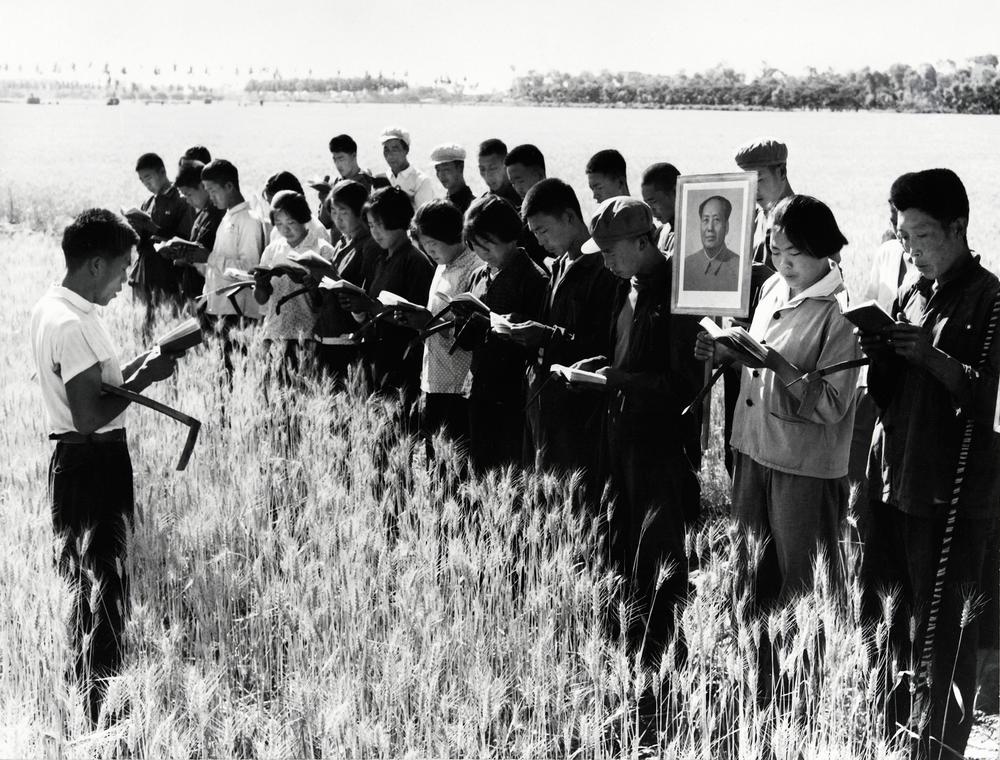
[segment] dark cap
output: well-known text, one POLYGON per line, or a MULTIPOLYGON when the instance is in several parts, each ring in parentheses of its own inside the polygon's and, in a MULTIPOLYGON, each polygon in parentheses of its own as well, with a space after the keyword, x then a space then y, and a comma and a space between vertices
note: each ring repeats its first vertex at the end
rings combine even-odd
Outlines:
POLYGON ((596 253, 621 240, 629 239, 652 233, 655 229, 652 212, 647 204, 639 200, 626 196, 617 196, 603 201, 593 215, 589 225, 591 237, 582 247, 582 253, 596 253))
POLYGON ((736 152, 735 161, 740 168, 747 170, 777 165, 786 163, 788 155, 788 149, 784 143, 771 139, 763 139, 750 142, 740 147, 736 152))

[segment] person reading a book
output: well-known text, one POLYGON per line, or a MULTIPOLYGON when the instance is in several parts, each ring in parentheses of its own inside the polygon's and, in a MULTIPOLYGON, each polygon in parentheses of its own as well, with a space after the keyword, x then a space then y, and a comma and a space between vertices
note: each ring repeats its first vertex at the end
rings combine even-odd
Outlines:
POLYGON ((391 311, 376 299, 381 292, 388 291, 417 304, 426 304, 435 267, 426 256, 414 246, 407 233, 415 211, 407 193, 399 187, 389 187, 374 191, 362 209, 373 239, 382 251, 364 281, 365 295, 344 291, 338 295, 342 307, 352 312, 364 342, 362 352, 366 376, 372 388, 379 392, 394 395, 402 393, 405 408, 403 413, 408 416, 418 395, 422 353, 419 349, 406 351, 414 334, 410 329, 391 322, 391 311))
POLYGON ((706 333, 699 334, 695 356, 702 360, 727 361, 743 369, 731 441, 736 456, 732 495, 732 517, 743 529, 768 542, 757 576, 756 603, 763 609, 788 602, 794 595, 812 586, 816 550, 827 553, 829 567, 836 567, 836 548, 848 495, 847 470, 859 369, 854 367, 811 381, 800 380, 804 373, 861 357, 852 326, 840 312, 847 295, 840 269, 833 260, 847 242, 828 206, 813 197, 796 195, 779 202, 774 210, 771 246, 777 273, 765 283, 748 335, 736 326, 736 341, 714 340, 706 333))
POLYGON ((252 213, 240 189, 238 169, 226 159, 215 159, 202 169, 202 183, 212 203, 225 213, 218 227, 212 250, 205 263, 196 265, 205 278, 204 301, 206 323, 222 336, 224 361, 228 376, 232 374, 231 356, 234 345, 231 337, 233 329, 259 318, 261 309, 247 289, 230 297, 224 291, 237 281, 226 273, 228 269, 236 269, 246 272, 259 264, 265 238, 262 224, 252 213))
MULTIPOLYGON (((363 216, 363 208, 370 194, 363 183, 352 180, 342 180, 333 186, 327 200, 333 223, 340 235, 332 253, 332 263, 339 279, 357 286, 362 286, 383 253, 373 239, 363 216)), ((348 366, 359 358, 359 346, 352 335, 358 326, 350 312, 344 309, 336 292, 319 288, 318 295, 318 311, 315 328, 317 343, 317 357, 320 367, 334 377, 339 386, 345 378, 348 366)))
POLYGON ((176 309, 183 305, 182 270, 172 266, 168 257, 155 249, 154 245, 175 237, 187 239, 191 229, 194 214, 167 175, 163 160, 156 153, 146 153, 138 158, 135 170, 142 185, 152 194, 139 208, 126 211, 125 216, 139 236, 138 257, 132 270, 129 282, 137 299, 147 307, 143 331, 149 336, 156 307, 161 303, 170 302, 176 309))
POLYGON ((674 242, 675 211, 677 179, 681 172, 671 163, 660 162, 647 167, 642 176, 640 189, 642 198, 650 207, 656 220, 661 226, 657 235, 657 247, 665 254, 672 254, 674 242))
MULTIPOLYGON (((271 221, 281 237, 268 245, 262 253, 259 268, 255 270, 254 298, 263 308, 262 334, 265 340, 282 344, 283 362, 288 370, 298 369, 300 362, 299 351, 312 351, 318 298, 311 297, 309 291, 296 293, 310 287, 315 290, 320 277, 307 267, 299 274, 294 272, 275 274, 269 269, 291 265, 292 270, 296 269, 295 255, 313 254, 328 262, 333 262, 334 248, 308 224, 313 219, 309 205, 304 195, 288 190, 277 192, 271 202, 271 221)), ((279 377, 286 377, 285 372, 279 372, 279 377)))
POLYGON ((700 236, 702 248, 686 256, 684 260, 684 289, 690 291, 722 291, 735 292, 739 291, 740 256, 725 245, 733 205, 727 198, 720 196, 710 196, 699 205, 700 236))
POLYGON ((505 199, 519 209, 521 199, 511 184, 506 173, 505 162, 508 152, 506 144, 498 138, 490 138, 480 143, 478 151, 478 169, 480 176, 487 188, 484 195, 493 194, 505 199))
POLYGON ((560 469, 564 472, 585 470, 591 487, 596 486, 600 432, 605 402, 603 393, 585 392, 551 379, 552 364, 567 366, 603 351, 620 281, 606 268, 600 254, 582 254, 582 245, 591 237, 576 194, 566 182, 549 177, 528 190, 522 208, 522 217, 530 230, 554 261, 552 275, 539 319, 514 324, 510 334, 511 341, 537 350, 539 356, 528 365, 528 397, 531 401, 527 408, 529 460, 539 467, 560 469))
MULTIPOLYGON (((470 457, 474 467, 480 471, 522 463, 523 458, 525 386, 525 369, 537 350, 516 343, 492 330, 490 316, 471 310, 457 313, 456 340, 459 347, 473 352, 471 367, 472 379, 469 400, 470 457)), ((513 206, 498 196, 487 195, 474 202, 465 216, 462 239, 483 263, 473 275, 470 290, 494 314, 507 315, 510 322, 536 320, 541 316, 546 292, 547 276, 517 244, 524 228, 521 218, 513 206)))
MULTIPOLYGON (((601 252, 608 269, 623 282, 614 299, 602 352, 573 366, 596 371, 607 378, 607 403, 603 421, 600 480, 609 480, 615 504, 607 520, 611 566, 627 580, 625 588, 635 614, 617 622, 634 652, 642 652, 643 662, 657 667, 673 630, 674 608, 687 592, 687 561, 684 549, 685 526, 693 523, 699 514, 700 488, 688 447, 699 438, 696 418, 681 413, 700 388, 704 368, 693 358, 697 319, 670 313, 672 267, 656 246, 656 228, 651 209, 641 200, 618 196, 602 202, 589 221, 590 238, 582 248, 583 254, 601 252), (669 574, 661 585, 660 570, 669 565, 669 574)), ((640 706, 644 721, 650 717, 648 693, 640 706)))
MULTIPOLYGON (((968 241, 969 201, 963 182, 951 169, 933 169, 900 175, 891 186, 890 201, 898 214, 898 236, 920 277, 902 284, 890 309, 896 323, 875 333, 861 331, 861 349, 871 358, 867 387, 879 411, 869 470, 882 486, 871 490, 872 528, 866 544, 865 578, 870 589, 901 588, 902 592, 890 639, 900 655, 900 669, 919 668, 931 688, 917 688, 914 700, 905 682, 888 695, 886 726, 907 725, 916 736, 914 755, 938 757, 943 745, 958 756, 964 752, 974 718, 972 706, 976 693, 979 618, 968 614, 967 602, 989 592, 980 585, 984 559, 996 530, 1000 475, 1000 437, 995 433, 1000 344, 995 322, 1000 282, 973 253, 968 241), (928 614, 938 573, 943 573, 934 635, 927 640, 928 614), (906 659, 911 650, 919 654, 925 646, 930 657, 929 671, 906 659), (947 566, 941 564, 948 516, 954 516, 947 566), (916 618, 916 647, 910 644, 910 616, 916 618), (965 446, 967 465, 959 468, 959 454, 965 446)), ((872 596, 870 610, 875 615, 878 601, 872 596)))
POLYGON ((31 311, 30 334, 37 375, 48 420, 49 438, 56 442, 49 469, 49 490, 53 529, 58 542, 58 568, 71 590, 69 630, 71 656, 90 722, 96 725, 108 679, 118 674, 122 663, 122 646, 130 606, 126 570, 127 532, 133 521, 134 503, 133 474, 125 432, 127 400, 102 393, 102 382, 137 392, 174 374, 176 355, 154 349, 123 365, 98 312, 121 292, 138 237, 124 220, 103 208, 81 212, 64 230, 61 242, 67 268, 60 284, 51 286, 31 311))
MULTIPOLYGON (((271 205, 275 196, 282 191, 291 191, 304 196, 305 192, 298 178, 289 171, 281 171, 270 176, 265 183, 262 195, 264 201, 268 204, 269 212, 266 220, 262 220, 265 224, 265 230, 268 242, 274 242, 284 237, 271 220, 273 212, 271 205)), ((307 224, 309 231, 319 238, 331 243, 331 230, 326 228, 315 217, 311 217, 307 224)))
POLYGON ((204 164, 196 160, 184 159, 176 175, 175 185, 181 195, 191 207, 195 215, 188 241, 173 237, 159 250, 172 258, 174 266, 182 267, 181 282, 182 290, 186 297, 194 299, 204 291, 204 277, 194 265, 205 263, 213 247, 217 230, 225 213, 211 202, 201 180, 204 164))
MULTIPOLYGON (((445 310, 449 302, 444 299, 470 291, 473 274, 483 263, 462 240, 463 213, 449 201, 435 200, 422 205, 414 217, 411 234, 421 249, 437 264, 431 284, 425 310, 401 309, 395 314, 397 322, 418 331, 428 327, 431 318, 445 310)), ((431 438, 440 430, 456 442, 467 443, 469 420, 468 399, 472 383, 470 372, 472 353, 461 349, 453 350, 454 330, 448 327, 427 336, 424 340, 423 361, 420 378, 420 429, 427 443, 429 453, 433 453, 431 438)))

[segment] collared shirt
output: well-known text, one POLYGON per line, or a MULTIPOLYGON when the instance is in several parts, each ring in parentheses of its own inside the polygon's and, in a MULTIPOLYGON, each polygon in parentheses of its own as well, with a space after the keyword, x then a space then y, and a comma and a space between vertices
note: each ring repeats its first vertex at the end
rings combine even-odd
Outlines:
MULTIPOLYGON (((118 350, 99 317, 97 306, 73 291, 54 283, 32 309, 30 333, 34 357, 50 432, 56 434, 76 431, 64 384, 95 364, 100 364, 102 381, 119 386, 124 382, 118 357, 118 350)), ((125 411, 94 432, 106 432, 124 427, 125 411)))
MULTIPOLYGON (((313 340, 316 315, 307 293, 300 294, 282 304, 279 311, 277 305, 282 298, 302 288, 301 284, 295 283, 290 277, 282 275, 271 278, 272 294, 263 307, 263 337, 273 340, 313 340)), ((318 254, 329 261, 333 260, 334 250, 328 241, 318 236, 314 229, 310 229, 303 240, 297 246, 291 246, 284 237, 269 244, 262 254, 260 264, 269 267, 289 262, 288 254, 310 252, 318 254)))
POLYGON ((467 185, 464 185, 459 191, 453 194, 449 193, 447 196, 447 200, 457 207, 464 214, 472 203, 474 199, 473 193, 467 185))
MULTIPOLYGON (((854 418, 858 369, 842 371, 800 386, 805 394, 794 395, 772 370, 744 368, 734 419, 731 446, 763 465, 786 473, 829 479, 846 476, 854 418)), ((765 284, 749 331, 752 336, 778 352, 803 373, 844 361, 861 358, 860 348, 851 323, 842 316, 841 307, 846 301, 846 291, 839 267, 830 261, 830 271, 821 280, 793 298, 782 276, 775 274, 765 284)))
POLYGON ((414 209, 418 209, 425 203, 436 198, 437 194, 434 181, 411 164, 397 175, 388 171, 388 178, 391 185, 403 189, 413 202, 414 209))
MULTIPOLYGON (((467 397, 471 388, 471 376, 470 372, 472 353, 458 348, 450 354, 453 341, 452 329, 448 329, 429 336, 424 343, 423 362, 421 374, 421 391, 428 393, 458 394, 467 397)), ((430 287, 427 306, 431 313, 436 314, 445 308, 447 302, 437 294, 452 296, 469 291, 473 274, 482 264, 481 260, 466 248, 455 260, 446 265, 439 265, 436 269, 430 287)))
MULTIPOLYGON (((225 270, 231 268, 247 271, 258 264, 264 247, 264 231, 259 220, 251 212, 247 202, 243 202, 227 210, 216 232, 215 244, 206 264, 200 266, 205 276, 205 291, 206 295, 235 281, 224 274, 225 270)), ((223 294, 211 294, 207 299, 206 312, 212 316, 232 315, 237 313, 229 299, 223 294)), ((234 296, 244 316, 255 319, 260 317, 260 309, 248 288, 234 296)))
POLYGON ((726 291, 737 292, 739 288, 740 256, 723 245, 722 250, 710 257, 704 248, 685 257, 683 283, 686 291, 726 291))
POLYGON ((923 278, 900 289, 891 312, 926 331, 934 346, 962 365, 966 380, 956 397, 928 371, 895 357, 872 365, 869 371, 869 391, 881 412, 881 424, 876 430, 875 451, 880 451, 883 482, 882 501, 909 514, 920 516, 941 516, 947 511, 952 495, 957 459, 966 422, 971 416, 974 426, 961 495, 961 514, 968 517, 995 516, 1000 488, 1000 438, 992 430, 1000 365, 1000 334, 995 334, 986 364, 980 367, 986 330, 1000 286, 998 278, 983 267, 977 256, 957 265, 953 277, 939 285, 923 278))

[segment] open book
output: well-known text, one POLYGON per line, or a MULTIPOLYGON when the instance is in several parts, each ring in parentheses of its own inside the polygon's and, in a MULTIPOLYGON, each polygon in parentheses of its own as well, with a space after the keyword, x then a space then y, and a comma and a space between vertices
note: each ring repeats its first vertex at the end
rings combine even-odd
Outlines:
POLYGON ((745 364, 752 367, 758 367, 763 366, 766 360, 768 349, 749 334, 745 328, 736 325, 723 329, 709 317, 704 317, 699 323, 715 341, 738 354, 745 364))
POLYGON ((328 277, 323 277, 318 286, 322 289, 356 295, 367 296, 366 290, 346 280, 340 279, 335 279, 328 277))
POLYGON ((187 350, 202 343, 202 333, 201 326, 197 318, 191 318, 177 325, 156 340, 157 345, 163 353, 179 353, 187 350))
POLYGON ((317 253, 310 251, 305 251, 300 253, 296 252, 289 253, 287 256, 288 261, 294 264, 305 268, 316 276, 335 276, 337 273, 332 263, 317 253))
POLYGON ((417 311, 427 311, 426 307, 420 305, 412 302, 396 294, 389 291, 383 290, 378 295, 377 299, 384 307, 393 307, 399 309, 405 309, 417 311))
POLYGON ((559 364, 553 364, 550 368, 551 372, 564 378, 567 382, 598 386, 606 386, 607 382, 607 378, 603 375, 593 372, 574 368, 559 364))
POLYGON ((871 334, 878 334, 885 328, 895 324, 895 320, 874 300, 869 300, 842 311, 845 318, 857 327, 864 333, 871 334))
POLYGON ((446 303, 451 304, 465 305, 486 315, 491 311, 487 305, 479 298, 470 292, 466 292, 455 295, 449 295, 439 291, 435 295, 446 303))
POLYGON ((512 332, 513 325, 507 317, 490 311, 489 317, 490 317, 491 330, 496 333, 502 335, 508 335, 512 332))

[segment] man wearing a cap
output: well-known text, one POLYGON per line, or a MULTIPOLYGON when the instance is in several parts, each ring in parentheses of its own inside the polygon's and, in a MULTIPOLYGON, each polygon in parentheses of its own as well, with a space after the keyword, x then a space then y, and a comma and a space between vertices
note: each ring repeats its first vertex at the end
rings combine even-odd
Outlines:
POLYGON ((772 139, 763 139, 746 144, 737 150, 735 160, 738 166, 745 171, 756 171, 758 179, 756 200, 758 208, 755 216, 754 247, 754 261, 770 266, 769 229, 767 222, 767 215, 777 202, 794 194, 787 177, 787 164, 788 150, 785 144, 772 139))
POLYGON ((650 208, 640 200, 619 196, 602 202, 590 221, 591 238, 582 248, 583 253, 601 251, 610 271, 630 285, 620 289, 615 299, 605 357, 596 357, 574 365, 606 375, 608 398, 602 446, 602 477, 609 478, 618 502, 609 519, 611 557, 616 568, 629 579, 637 613, 631 621, 621 621, 634 648, 642 646, 645 660, 656 664, 672 629, 674 604, 686 594, 687 578, 684 544, 685 524, 695 520, 699 510, 699 484, 689 453, 690 445, 697 446, 698 422, 694 416, 680 414, 700 388, 703 370, 692 354, 699 325, 694 318, 670 314, 672 267, 656 246, 656 228, 650 208), (659 588, 658 575, 664 563, 673 563, 674 570, 659 588))
POLYGON ((457 207, 464 214, 473 201, 474 197, 464 178, 464 167, 466 155, 465 149, 456 144, 444 144, 436 147, 431 154, 431 160, 434 167, 439 181, 445 189, 447 200, 457 207))
POLYGON ((423 203, 435 199, 436 195, 432 179, 408 162, 408 155, 411 143, 409 132, 400 127, 386 127, 380 136, 384 158, 389 169, 388 179, 391 185, 402 189, 411 199, 414 209, 418 209, 423 203))

